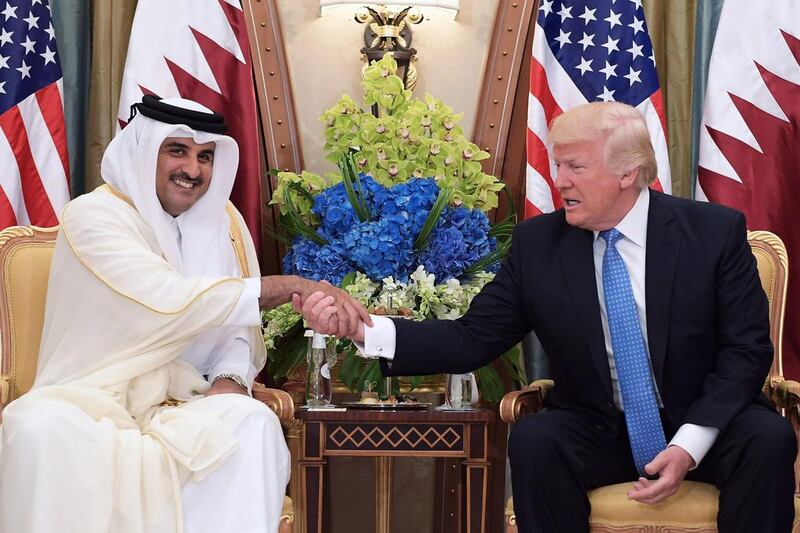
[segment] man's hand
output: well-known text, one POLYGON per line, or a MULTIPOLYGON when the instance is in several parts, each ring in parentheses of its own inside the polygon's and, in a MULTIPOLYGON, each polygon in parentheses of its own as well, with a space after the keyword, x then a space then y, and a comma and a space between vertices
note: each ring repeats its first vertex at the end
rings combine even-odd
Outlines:
POLYGON ((643 477, 639 478, 639 481, 634 483, 633 488, 627 495, 629 499, 648 504, 657 504, 675 493, 689 470, 694 464, 692 457, 684 450, 678 446, 670 446, 661 452, 649 463, 645 467, 645 471, 650 475, 659 474, 659 478, 655 480, 649 480, 643 477))
POLYGON ((209 396, 217 394, 241 394, 248 395, 248 391, 240 386, 241 385, 230 379, 222 378, 214 381, 209 389, 204 396, 209 396))
POLYGON ((351 297, 343 290, 333 286, 327 282, 316 282, 293 275, 278 275, 261 277, 261 290, 259 298, 259 306, 263 309, 273 308, 284 303, 291 301, 298 312, 302 312, 305 303, 312 294, 319 292, 324 296, 332 298, 326 302, 325 306, 334 308, 326 312, 322 320, 317 321, 306 318, 317 332, 341 337, 349 337, 357 333, 359 325, 363 322, 371 326, 372 322, 370 316, 358 300, 351 297))
POLYGON ((371 326, 372 322, 368 313, 361 303, 347 294, 346 292, 323 281, 317 284, 314 291, 306 294, 295 293, 292 297, 293 305, 296 311, 302 313, 311 328, 318 333, 351 338, 357 335, 364 322, 371 326))

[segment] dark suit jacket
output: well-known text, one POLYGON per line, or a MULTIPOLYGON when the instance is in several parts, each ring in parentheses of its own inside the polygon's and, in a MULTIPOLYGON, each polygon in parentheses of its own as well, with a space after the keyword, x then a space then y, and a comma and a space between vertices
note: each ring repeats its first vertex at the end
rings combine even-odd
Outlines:
MULTIPOLYGON (((664 406, 668 436, 685 422, 724 429, 735 415, 751 403, 765 401, 761 389, 772 360, 767 301, 759 281, 755 261, 746 239, 745 219, 741 213, 719 205, 690 201, 651 191, 647 231, 645 292, 648 340, 654 374, 664 406)), ((475 297, 467 314, 455 321, 396 322, 397 340, 395 357, 391 365, 381 364, 385 374, 404 375, 464 372, 480 368, 521 340, 526 333, 534 329, 547 354, 555 387, 548 400, 549 406, 586 410, 616 428, 621 417, 613 402, 609 367, 604 342, 593 262, 593 232, 567 225, 563 209, 523 222, 516 227, 510 252, 496 278, 475 297)))

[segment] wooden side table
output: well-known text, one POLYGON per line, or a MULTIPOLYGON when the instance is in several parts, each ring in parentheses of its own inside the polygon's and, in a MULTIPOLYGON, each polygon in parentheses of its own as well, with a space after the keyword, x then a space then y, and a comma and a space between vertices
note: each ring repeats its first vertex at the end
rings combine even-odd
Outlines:
MULTIPOLYGON (((376 457, 379 465, 389 462, 395 457, 426 457, 463 459, 462 471, 465 497, 459 509, 463 531, 467 533, 485 533, 487 529, 488 489, 490 480, 489 441, 489 425, 497 420, 497 414, 490 410, 460 411, 387 411, 349 410, 345 412, 313 411, 298 409, 294 416, 303 422, 302 437, 300 449, 300 490, 305 501, 302 531, 309 533, 322 533, 326 531, 324 505, 327 456, 376 457)), ((378 509, 377 533, 389 533, 388 507, 390 497, 385 493, 378 503, 387 509, 378 509)), ((391 472, 390 464, 377 475, 378 480, 387 478, 386 472, 391 472)))

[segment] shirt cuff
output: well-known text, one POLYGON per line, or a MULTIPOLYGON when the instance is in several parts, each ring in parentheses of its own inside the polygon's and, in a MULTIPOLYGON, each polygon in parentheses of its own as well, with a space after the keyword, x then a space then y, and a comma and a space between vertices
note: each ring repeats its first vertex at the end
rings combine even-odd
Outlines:
POLYGON ((390 361, 394 358, 396 342, 396 330, 393 320, 383 316, 370 315, 373 322, 373 327, 365 326, 364 344, 354 342, 354 344, 364 357, 380 357, 390 361))
POLYGON ((234 308, 221 326, 227 327, 232 326, 236 327, 241 326, 259 326, 261 323, 261 315, 258 301, 261 291, 261 278, 243 278, 245 285, 234 308))
POLYGON ((678 446, 688 453, 693 459, 695 464, 690 470, 697 468, 709 450, 713 445, 719 433, 719 429, 714 427, 701 426, 693 424, 687 423, 681 426, 675 435, 670 441, 669 446, 678 446))
POLYGON ((248 392, 252 392, 252 386, 257 374, 257 372, 250 360, 250 346, 246 339, 239 337, 235 337, 226 348, 224 354, 209 372, 208 377, 209 382, 213 382, 216 377, 222 374, 233 374, 241 377, 247 385, 248 392))
POLYGON ((254 381, 254 377, 251 377, 253 373, 250 369, 254 367, 251 365, 244 366, 240 365, 218 365, 208 377, 208 382, 212 384, 218 376, 225 374, 233 374, 240 377, 247 385, 248 394, 252 394, 252 388, 254 381))

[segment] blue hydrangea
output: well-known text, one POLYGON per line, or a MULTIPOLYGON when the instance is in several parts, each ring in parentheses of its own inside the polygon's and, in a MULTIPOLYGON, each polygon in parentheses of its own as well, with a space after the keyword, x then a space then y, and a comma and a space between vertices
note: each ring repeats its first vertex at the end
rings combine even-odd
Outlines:
POLYGON ((298 237, 293 242, 290 252, 285 255, 283 262, 284 273, 298 275, 305 278, 317 281, 326 280, 335 285, 339 285, 344 277, 350 272, 355 270, 354 265, 344 256, 340 255, 332 245, 321 246, 304 237, 298 237))
POLYGON ((358 219, 352 206, 347 197, 343 184, 339 183, 320 192, 315 198, 312 211, 321 222, 320 226, 317 230, 322 236, 329 240, 341 236, 351 228, 358 219))
POLYGON ((416 267, 413 249, 413 237, 407 230, 406 221, 402 215, 390 214, 384 216, 377 220, 357 224, 339 241, 331 244, 342 255, 350 258, 359 268, 364 273, 373 280, 378 281, 388 276, 393 276, 405 280, 416 267))
POLYGON ((339 183, 324 190, 316 196, 312 211, 321 220, 317 231, 330 243, 322 247, 302 237, 296 239, 283 261, 284 272, 316 280, 324 279, 339 285, 343 277, 355 269, 362 272, 376 282, 392 275, 396 280, 407 281, 410 274, 421 264, 441 282, 461 275, 466 268, 495 249, 496 240, 488 236, 489 222, 484 212, 460 207, 447 207, 431 234, 428 245, 422 251, 414 251, 413 246, 439 194, 439 187, 432 178, 417 178, 386 188, 367 175, 360 175, 361 192, 371 218, 363 222, 359 220, 347 197, 343 184, 339 183))
POLYGON ((421 231, 430 210, 433 206, 439 193, 439 188, 433 179, 428 179, 417 178, 395 185, 389 189, 387 193, 376 207, 381 214, 386 215, 392 214, 403 216, 405 229, 415 237, 421 231))
MULTIPOLYGON (((343 182, 340 182, 323 190, 315 197, 312 211, 321 221, 318 231, 322 236, 329 240, 338 238, 351 229, 358 220, 357 216, 348 198, 343 182)), ((372 212, 383 199, 386 194, 386 189, 369 176, 360 174, 360 190, 363 195, 369 211, 372 212)))
POLYGON ((437 280, 443 281, 461 275, 465 269, 496 249, 496 239, 487 235, 490 228, 488 219, 482 211, 469 209, 462 207, 453 208, 448 207, 442 215, 439 222, 432 232, 428 246, 422 251, 419 262, 425 267, 426 271, 435 275, 437 280))

